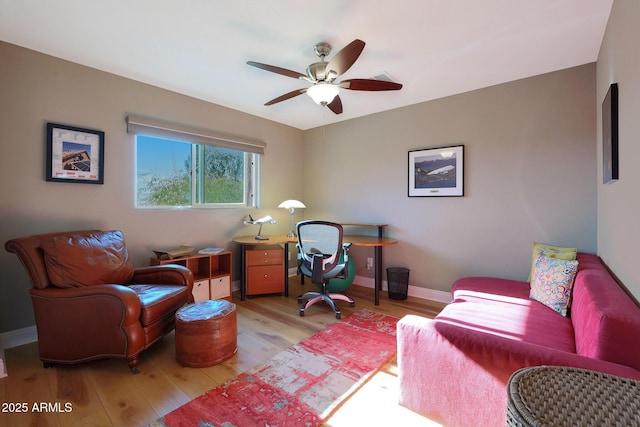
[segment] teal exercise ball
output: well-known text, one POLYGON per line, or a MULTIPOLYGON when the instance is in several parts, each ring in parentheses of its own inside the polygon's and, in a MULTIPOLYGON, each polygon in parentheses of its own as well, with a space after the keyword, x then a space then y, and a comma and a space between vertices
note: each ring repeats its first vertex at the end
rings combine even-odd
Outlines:
POLYGON ((341 293, 351 285, 355 277, 356 270, 356 266, 354 261, 350 258, 347 268, 347 277, 343 279, 330 279, 327 285, 327 292, 332 293, 341 293))

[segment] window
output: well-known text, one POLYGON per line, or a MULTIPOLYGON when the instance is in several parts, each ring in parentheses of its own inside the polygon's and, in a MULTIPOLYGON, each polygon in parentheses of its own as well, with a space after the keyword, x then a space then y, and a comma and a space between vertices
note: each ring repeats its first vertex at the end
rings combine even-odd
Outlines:
POLYGON ((136 140, 136 206, 140 207, 153 206, 192 206, 191 195, 191 144, 141 135, 137 135, 136 140))
POLYGON ((240 142, 205 131, 172 127, 165 124, 160 128, 155 121, 153 127, 149 119, 137 120, 127 117, 128 131, 136 134, 136 206, 141 208, 176 207, 258 207, 258 194, 259 158, 265 144, 260 142, 257 149, 253 143, 240 142))

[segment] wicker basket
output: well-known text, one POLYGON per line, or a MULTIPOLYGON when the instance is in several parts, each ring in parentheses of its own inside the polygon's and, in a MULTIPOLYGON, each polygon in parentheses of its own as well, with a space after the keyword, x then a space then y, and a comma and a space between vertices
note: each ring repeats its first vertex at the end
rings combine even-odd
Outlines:
POLYGON ((511 376, 508 383, 508 397, 507 426, 640 426, 640 382, 607 374, 577 368, 550 366, 540 366, 520 369, 511 376))

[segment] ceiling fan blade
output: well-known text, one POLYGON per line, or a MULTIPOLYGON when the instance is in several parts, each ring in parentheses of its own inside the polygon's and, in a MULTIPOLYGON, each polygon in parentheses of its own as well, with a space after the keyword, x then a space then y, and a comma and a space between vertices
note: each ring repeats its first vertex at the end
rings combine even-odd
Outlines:
POLYGON ((264 104, 266 106, 272 105, 289 99, 304 93, 306 93, 307 89, 308 88, 301 88, 303 89, 298 89, 285 94, 271 100, 264 104))
POLYGON ((344 73, 353 65, 360 55, 365 46, 365 42, 361 40, 356 39, 336 54, 329 62, 326 67, 327 72, 334 71, 337 75, 341 75, 344 73))
POLYGON ((350 79, 342 81, 339 85, 342 88, 351 90, 370 91, 380 91, 399 90, 404 86, 398 83, 381 80, 369 79, 350 79))
POLYGON ((279 67, 247 60, 247 64, 261 69, 279 74, 298 79, 302 78, 306 78, 307 76, 298 72, 279 67))
POLYGON ((336 114, 340 114, 343 112, 343 108, 342 103, 340 98, 337 94, 331 103, 327 104, 327 106, 330 110, 336 114))

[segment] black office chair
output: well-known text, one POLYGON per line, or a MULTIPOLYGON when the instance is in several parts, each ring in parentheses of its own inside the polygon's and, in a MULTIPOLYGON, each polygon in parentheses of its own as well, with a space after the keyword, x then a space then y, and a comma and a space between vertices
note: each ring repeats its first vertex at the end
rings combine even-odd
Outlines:
POLYGON ((321 292, 308 292, 298 297, 299 309, 300 316, 304 316, 305 310, 318 301, 323 301, 330 305, 334 311, 337 319, 341 319, 341 311, 334 300, 340 300, 349 302, 351 308, 356 305, 353 299, 341 293, 333 292, 328 286, 330 279, 347 279, 349 262, 348 250, 352 243, 343 243, 343 229, 340 224, 324 221, 313 220, 297 223, 298 247, 298 270, 304 276, 310 277, 312 282, 320 288, 321 292))

